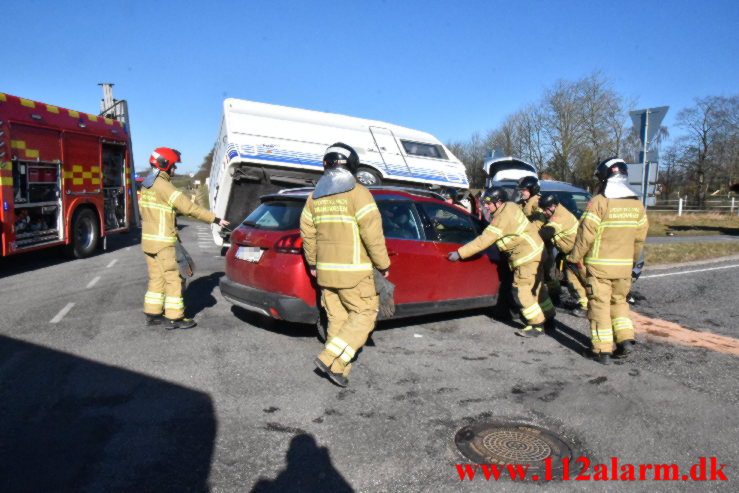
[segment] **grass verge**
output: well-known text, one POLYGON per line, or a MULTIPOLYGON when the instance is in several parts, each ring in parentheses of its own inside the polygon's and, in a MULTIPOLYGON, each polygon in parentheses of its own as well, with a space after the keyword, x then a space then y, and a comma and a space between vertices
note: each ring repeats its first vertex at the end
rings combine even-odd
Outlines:
POLYGON ((686 214, 679 216, 673 214, 653 213, 648 213, 649 227, 648 236, 665 236, 667 231, 675 232, 678 236, 689 235, 709 235, 718 234, 739 235, 739 216, 733 216, 717 214, 686 214))
POLYGON ((669 263, 684 262, 725 256, 739 253, 739 242, 730 241, 726 242, 688 243, 662 244, 649 244, 645 245, 646 266, 664 263, 669 263))

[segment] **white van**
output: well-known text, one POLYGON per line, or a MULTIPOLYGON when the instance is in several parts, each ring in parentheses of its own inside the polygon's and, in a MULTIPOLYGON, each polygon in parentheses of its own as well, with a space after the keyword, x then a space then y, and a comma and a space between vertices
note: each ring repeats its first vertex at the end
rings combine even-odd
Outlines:
MULTIPOLYGON (((358 182, 368 186, 384 184, 427 188, 452 187, 466 191, 470 187, 464 165, 438 139, 427 133, 387 123, 335 114, 227 98, 224 102, 224 111, 211 169, 209 196, 210 207, 218 216, 238 225, 259 202, 259 196, 286 188, 313 186, 323 173, 322 160, 326 148, 336 142, 346 143, 357 151, 361 162, 357 177, 358 182)), ((229 235, 214 224, 213 235, 217 244, 222 245, 229 235)))

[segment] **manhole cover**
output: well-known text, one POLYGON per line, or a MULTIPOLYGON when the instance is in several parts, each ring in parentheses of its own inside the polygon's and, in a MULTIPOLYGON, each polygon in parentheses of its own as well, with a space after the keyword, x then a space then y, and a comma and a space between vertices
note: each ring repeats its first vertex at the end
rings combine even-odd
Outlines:
POLYGON ((463 455, 477 464, 529 464, 529 472, 545 471, 545 459, 551 458, 551 471, 557 471, 562 465, 561 459, 565 458, 572 459, 574 446, 565 438, 543 428, 528 424, 504 421, 492 421, 465 426, 458 431, 455 436, 455 444, 463 455))

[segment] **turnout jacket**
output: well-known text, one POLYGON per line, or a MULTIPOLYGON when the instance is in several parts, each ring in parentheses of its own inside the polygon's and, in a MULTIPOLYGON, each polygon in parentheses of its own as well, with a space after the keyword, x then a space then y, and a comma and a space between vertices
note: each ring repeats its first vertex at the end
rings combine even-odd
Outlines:
POLYGON ((348 288, 356 286, 362 279, 372 274, 373 266, 380 270, 388 270, 390 263, 383 233, 381 216, 371 193, 358 182, 352 190, 315 199, 310 195, 301 215, 300 228, 306 262, 309 267, 317 269, 317 282, 321 287, 348 288))
POLYGON ((592 199, 581 219, 574 247, 567 259, 572 262, 582 263, 587 267, 588 273, 598 278, 609 279, 620 279, 629 278, 634 264, 639 260, 648 229, 648 222, 642 202, 635 198, 609 199, 600 194, 592 199))
POLYGON ((156 254, 164 248, 169 246, 174 247, 178 239, 176 223, 176 212, 191 216, 205 222, 213 222, 216 218, 215 214, 194 204, 171 184, 169 174, 161 171, 150 188, 142 187, 140 200, 138 201, 142 223, 142 250, 147 253, 156 254))
POLYGON ((541 197, 540 193, 532 196, 527 201, 521 200, 519 204, 528 220, 534 224, 538 230, 540 229, 546 221, 546 218, 538 205, 538 202, 541 197))
POLYGON ((550 240, 558 250, 565 254, 569 254, 574 247, 579 224, 577 218, 564 206, 560 204, 556 206, 553 214, 542 227, 540 231, 541 236, 546 240, 550 240))
POLYGON ((540 259, 543 249, 543 242, 535 226, 528 220, 519 206, 512 202, 506 202, 493 213, 489 224, 480 236, 458 249, 459 254, 461 258, 467 258, 494 245, 508 257, 509 267, 514 268, 531 261, 540 259))

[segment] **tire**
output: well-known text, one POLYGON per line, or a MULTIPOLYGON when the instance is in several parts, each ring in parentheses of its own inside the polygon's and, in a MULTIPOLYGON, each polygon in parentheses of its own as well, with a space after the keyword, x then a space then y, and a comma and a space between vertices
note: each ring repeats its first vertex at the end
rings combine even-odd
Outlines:
POLYGON ((382 184, 382 180, 379 173, 373 169, 365 166, 360 166, 356 173, 356 178, 359 183, 365 186, 378 186, 382 184))
POLYGON ((70 229, 71 242, 66 248, 66 252, 69 257, 76 258, 84 258, 92 255, 96 248, 100 238, 99 223, 96 214, 88 208, 84 208, 75 213, 72 225, 70 229))
POLYGON ((328 322, 326 314, 324 309, 320 307, 319 312, 319 316, 317 322, 316 320, 317 335, 320 342, 325 343, 327 338, 327 330, 328 322))

